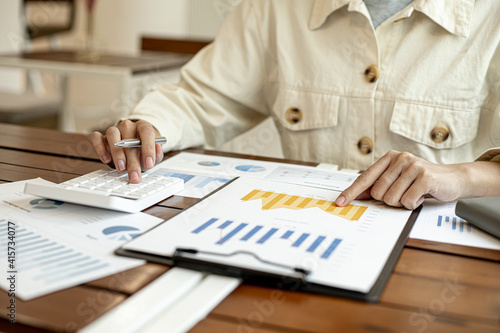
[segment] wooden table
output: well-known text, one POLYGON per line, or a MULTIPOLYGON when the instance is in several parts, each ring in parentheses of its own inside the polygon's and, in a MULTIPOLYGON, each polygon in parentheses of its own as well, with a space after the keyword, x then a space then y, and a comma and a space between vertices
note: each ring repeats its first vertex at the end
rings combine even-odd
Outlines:
MULTIPOLYGON (((410 239, 407 244, 382 295, 380 302, 372 304, 326 296, 279 290, 243 284, 234 291, 205 318, 193 328, 191 332, 251 332, 260 333, 283 332, 500 332, 500 252, 414 240, 410 239)), ((9 299, 5 291, 0 291, 0 331, 19 332, 72 331, 84 326, 118 304, 169 269, 165 266, 152 263, 115 275, 25 302, 18 300, 16 325, 10 325, 6 319, 6 303, 9 299)), ((85 136, 54 131, 0 124, 0 183, 16 181, 39 177, 56 182, 66 180, 102 167, 85 136)), ((164 218, 171 217, 197 200, 174 196, 146 210, 150 214, 164 218)), ((233 154, 190 150, 189 151, 241 157, 233 154)))

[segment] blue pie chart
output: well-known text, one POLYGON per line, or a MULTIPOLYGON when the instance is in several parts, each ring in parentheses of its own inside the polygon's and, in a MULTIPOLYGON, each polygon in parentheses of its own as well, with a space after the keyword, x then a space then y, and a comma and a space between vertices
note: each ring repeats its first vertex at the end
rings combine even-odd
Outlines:
POLYGON ((102 231, 104 233, 103 234, 108 236, 108 239, 124 241, 129 240, 138 236, 141 234, 140 230, 134 227, 126 226, 114 226, 106 228, 102 231))
POLYGON ((243 172, 261 172, 265 171, 265 168, 261 166, 249 165, 240 165, 235 167, 235 169, 236 169, 243 172))
POLYGON ((202 161, 197 163, 202 166, 212 167, 215 166, 219 166, 220 164, 219 162, 211 161, 202 161))
POLYGON ((41 198, 37 199, 34 199, 29 202, 35 209, 55 209, 64 204, 62 203, 64 202, 49 199, 41 198))

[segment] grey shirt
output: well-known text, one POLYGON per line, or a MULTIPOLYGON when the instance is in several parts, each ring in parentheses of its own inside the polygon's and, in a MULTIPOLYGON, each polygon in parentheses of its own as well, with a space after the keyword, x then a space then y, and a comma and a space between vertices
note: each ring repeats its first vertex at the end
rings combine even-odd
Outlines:
POLYGON ((374 28, 376 28, 387 19, 413 2, 413 0, 364 0, 366 6, 370 14, 373 24, 374 28))

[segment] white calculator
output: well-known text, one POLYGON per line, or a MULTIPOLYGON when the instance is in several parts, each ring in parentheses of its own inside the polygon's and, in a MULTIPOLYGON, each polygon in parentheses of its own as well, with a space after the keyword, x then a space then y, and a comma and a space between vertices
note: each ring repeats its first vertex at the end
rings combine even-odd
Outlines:
POLYGON ((138 184, 132 184, 128 182, 128 173, 122 173, 110 168, 95 171, 90 173, 67 181, 60 184, 44 184, 26 183, 24 190, 25 193, 43 197, 54 200, 102 208, 126 212, 138 212, 155 204, 184 189, 184 181, 179 178, 163 176, 166 172, 165 169, 153 169, 142 174, 142 181, 138 184))

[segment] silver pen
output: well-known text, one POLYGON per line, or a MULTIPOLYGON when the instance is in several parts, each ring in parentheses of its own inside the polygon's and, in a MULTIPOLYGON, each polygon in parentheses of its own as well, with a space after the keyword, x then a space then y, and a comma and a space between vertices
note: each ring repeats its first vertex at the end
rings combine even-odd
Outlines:
MULTIPOLYGON (((141 147, 141 140, 136 138, 134 139, 126 139, 119 141, 115 143, 115 146, 123 148, 132 148, 141 147)), ((166 143, 167 139, 164 137, 159 137, 155 138, 155 142, 156 142, 162 145, 166 143)))

